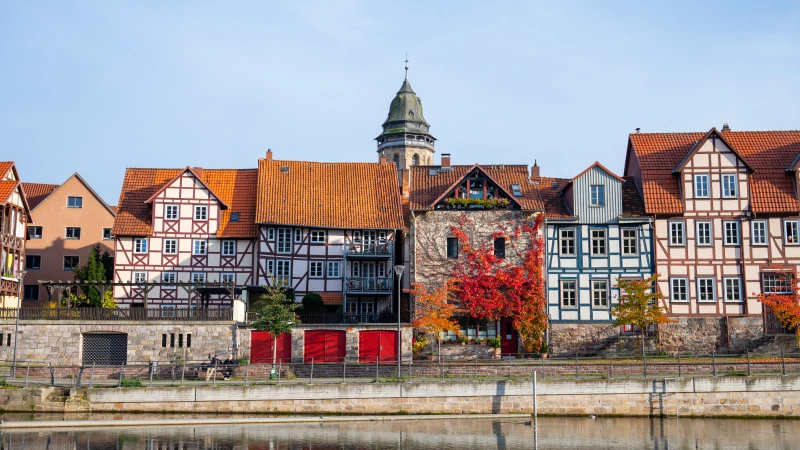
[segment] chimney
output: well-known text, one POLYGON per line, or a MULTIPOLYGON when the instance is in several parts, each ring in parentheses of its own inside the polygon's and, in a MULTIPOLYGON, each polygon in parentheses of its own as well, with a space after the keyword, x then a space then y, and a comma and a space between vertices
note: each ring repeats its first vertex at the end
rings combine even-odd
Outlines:
POLYGON ((535 160, 534 164, 531 168, 531 178, 534 179, 539 179, 540 177, 540 168, 538 164, 537 160, 535 160))
POLYGON ((265 159, 269 161, 273 160, 273 154, 271 150, 272 149, 268 149, 266 153, 265 159))
POLYGON ((731 130, 728 123, 723 123, 722 130, 723 131, 731 131, 731 130))
POLYGON ((451 167, 451 155, 448 153, 443 153, 441 156, 441 167, 443 168, 447 168, 451 167))
POLYGON ((387 163, 386 157, 385 156, 381 156, 379 161, 381 165, 386 165, 387 163))
POLYGON ((638 127, 635 129, 637 135, 638 134, 639 134, 641 129, 642 128, 638 127))

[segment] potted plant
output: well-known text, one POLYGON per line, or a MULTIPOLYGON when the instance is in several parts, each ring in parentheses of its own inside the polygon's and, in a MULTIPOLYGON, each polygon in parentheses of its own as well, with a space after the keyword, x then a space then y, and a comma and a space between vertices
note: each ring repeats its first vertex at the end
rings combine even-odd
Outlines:
POLYGON ((493 359, 501 359, 501 340, 499 336, 494 338, 490 338, 486 339, 486 344, 493 349, 493 359))
POLYGON ((457 337, 458 342, 463 346, 466 345, 469 340, 468 339, 468 338, 462 335, 461 335, 457 337))
POLYGON ((546 359, 548 356, 548 347, 546 342, 543 342, 540 351, 540 356, 542 359, 546 359))

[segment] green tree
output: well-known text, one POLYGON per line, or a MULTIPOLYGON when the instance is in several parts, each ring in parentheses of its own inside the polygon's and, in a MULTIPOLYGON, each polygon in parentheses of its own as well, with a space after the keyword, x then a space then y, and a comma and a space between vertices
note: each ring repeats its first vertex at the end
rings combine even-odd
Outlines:
POLYGON ((273 363, 270 375, 270 379, 275 379, 275 362, 277 355, 277 337, 283 333, 290 332, 297 325, 299 321, 295 312, 297 305, 287 298, 287 290, 280 286, 276 287, 264 286, 266 293, 261 295, 261 300, 263 303, 257 311, 259 317, 251 324, 256 330, 268 331, 272 337, 273 341, 273 363))
POLYGON ((110 255, 108 251, 104 251, 101 257, 101 262, 104 268, 105 272, 105 280, 113 281, 114 277, 113 275, 114 269, 114 257, 110 255))
POLYGON ((303 297, 302 302, 302 308, 303 312, 314 312, 325 311, 325 307, 324 302, 320 294, 313 292, 309 292, 303 297))
MULTIPOLYGON (((97 245, 91 249, 86 264, 78 268, 74 269, 74 276, 76 281, 79 280, 83 282, 103 282, 108 280, 106 268, 100 253, 100 247, 97 245)), ((104 301, 98 288, 89 286, 82 287, 86 300, 86 305, 98 307, 103 306, 104 301)))
POLYGON ((654 324, 660 324, 672 322, 667 316, 665 308, 661 307, 660 300, 665 297, 653 289, 661 275, 657 274, 646 279, 630 280, 619 279, 615 286, 624 292, 618 304, 614 305, 611 312, 617 326, 626 325, 633 325, 640 330, 643 361, 645 361, 645 337, 646 329, 654 324))

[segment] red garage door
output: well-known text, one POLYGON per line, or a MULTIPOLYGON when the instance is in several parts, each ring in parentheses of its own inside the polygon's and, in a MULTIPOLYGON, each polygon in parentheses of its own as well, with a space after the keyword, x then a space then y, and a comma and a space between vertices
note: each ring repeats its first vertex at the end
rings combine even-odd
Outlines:
POLYGON ((312 361, 312 357, 314 363, 330 363, 343 362, 346 354, 345 343, 345 331, 331 330, 307 330, 305 333, 305 362, 308 363, 312 361))
MULTIPOLYGON (((273 344, 275 341, 270 333, 266 331, 251 331, 251 348, 250 355, 251 363, 269 364, 273 363, 273 344)), ((283 333, 278 336, 277 343, 276 363, 287 363, 291 362, 291 333, 283 333)))
POLYGON ((369 363, 370 362, 374 363, 377 359, 382 362, 396 362, 397 358, 397 346, 398 344, 396 331, 382 330, 374 330, 370 331, 361 331, 359 334, 359 357, 361 362, 369 363))

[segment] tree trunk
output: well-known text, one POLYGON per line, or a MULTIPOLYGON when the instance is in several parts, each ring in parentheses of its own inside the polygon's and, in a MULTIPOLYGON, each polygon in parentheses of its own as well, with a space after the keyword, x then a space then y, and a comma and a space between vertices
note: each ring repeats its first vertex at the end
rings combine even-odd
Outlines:
POLYGON ((277 335, 276 337, 273 333, 273 367, 276 363, 277 351, 277 335))

